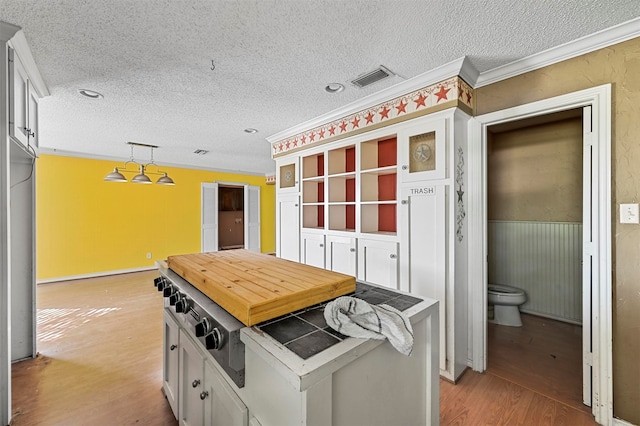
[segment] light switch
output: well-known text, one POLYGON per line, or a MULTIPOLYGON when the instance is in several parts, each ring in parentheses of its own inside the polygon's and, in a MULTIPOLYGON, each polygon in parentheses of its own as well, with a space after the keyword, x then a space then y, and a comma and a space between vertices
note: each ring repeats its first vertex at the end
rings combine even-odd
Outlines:
POLYGON ((640 224, 639 208, 639 204, 635 203, 636 204, 620 204, 620 223, 633 224, 640 224))

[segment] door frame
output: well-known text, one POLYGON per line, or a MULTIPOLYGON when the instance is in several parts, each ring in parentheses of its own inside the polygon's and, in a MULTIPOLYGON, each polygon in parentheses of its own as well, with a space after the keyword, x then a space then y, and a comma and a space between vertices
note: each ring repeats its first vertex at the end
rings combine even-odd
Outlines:
POLYGON ((612 347, 612 265, 611 246, 612 242, 611 201, 611 84, 599 86, 478 116, 469 121, 468 167, 469 267, 468 272, 470 325, 470 364, 473 370, 481 372, 486 371, 487 357, 487 197, 487 128, 492 125, 588 106, 592 107, 593 138, 593 191, 595 195, 592 206, 593 228, 594 241, 593 245, 594 273, 592 285, 591 317, 592 335, 592 409, 596 422, 605 425, 613 424, 612 347))
POLYGON ((244 248, 250 250, 261 252, 260 208, 260 187, 238 182, 214 181, 216 182, 201 182, 201 252, 205 252, 205 228, 212 226, 204 223, 205 213, 205 209, 212 206, 205 206, 204 197, 204 193, 205 189, 213 189, 215 193, 213 203, 213 210, 215 221, 213 228, 215 231, 215 251, 219 251, 219 206, 218 193, 220 187, 228 187, 243 188, 243 196, 244 204, 243 208, 244 248), (254 206, 251 195, 252 191, 257 195, 254 206), (250 220, 255 215, 255 221, 250 220), (254 228, 257 228, 257 235, 254 228))

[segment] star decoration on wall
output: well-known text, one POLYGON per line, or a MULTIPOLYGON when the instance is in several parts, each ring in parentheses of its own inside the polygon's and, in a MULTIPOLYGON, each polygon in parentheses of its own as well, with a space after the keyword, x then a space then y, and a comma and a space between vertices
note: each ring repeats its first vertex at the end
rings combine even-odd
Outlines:
POLYGON ((401 99, 400 103, 396 108, 398 112, 398 114, 405 112, 406 112, 407 103, 402 100, 401 99))
POLYGON ((348 135, 352 132, 364 130, 371 126, 381 125, 385 120, 406 120, 413 116, 413 113, 425 114, 431 109, 437 106, 440 101, 457 101, 473 109, 474 90, 462 78, 456 76, 385 101, 362 111, 348 115, 306 130, 295 135, 291 135, 290 138, 272 142, 274 156, 288 151, 299 146, 322 143, 325 138, 340 138, 348 135), (448 93, 452 93, 451 98, 448 93))
POLYGON ((373 120, 374 116, 371 111, 368 111, 368 113, 365 117, 366 121, 366 124, 373 123, 373 120))
POLYGON ((416 109, 417 109, 421 106, 426 107, 425 100, 426 102, 427 97, 420 93, 418 99, 413 101, 416 103, 416 109))
POLYGON ((434 93, 437 97, 438 98, 436 102, 436 103, 440 101, 441 100, 446 100, 447 98, 447 96, 448 92, 452 89, 445 89, 444 86, 440 86, 440 90, 439 91, 434 93))

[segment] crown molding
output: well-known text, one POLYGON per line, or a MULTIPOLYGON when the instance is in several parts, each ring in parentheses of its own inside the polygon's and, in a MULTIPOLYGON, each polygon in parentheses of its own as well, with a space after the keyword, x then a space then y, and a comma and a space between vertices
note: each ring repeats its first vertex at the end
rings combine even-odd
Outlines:
MULTIPOLYGON (((86 159, 104 161, 124 162, 131 159, 128 157, 108 156, 104 155, 84 153, 80 152, 62 150, 53 148, 39 147, 39 155, 51 155, 86 159)), ((240 174, 250 176, 257 176, 264 177, 270 173, 252 172, 237 170, 217 168, 198 166, 194 165, 173 163, 160 161, 162 167, 166 167, 193 170, 199 170, 213 172, 240 174)))
POLYGON ((387 101, 440 82, 449 78, 459 76, 472 86, 479 74, 470 62, 467 57, 462 57, 439 67, 406 80, 353 102, 342 107, 267 137, 266 140, 271 144, 305 131, 358 112, 387 101))
POLYGON ((640 17, 577 39, 541 52, 484 72, 480 73, 475 84, 467 81, 472 87, 477 88, 491 84, 532 71, 591 52, 640 36, 640 17))
POLYGON ((21 30, 21 27, 11 24, 6 22, 0 21, 0 41, 7 43, 17 32, 21 30))
POLYGON ((33 56, 23 31, 19 30, 9 41, 9 43, 16 52, 26 71, 33 86, 40 97, 45 97, 50 95, 50 92, 44 80, 41 75, 33 56))

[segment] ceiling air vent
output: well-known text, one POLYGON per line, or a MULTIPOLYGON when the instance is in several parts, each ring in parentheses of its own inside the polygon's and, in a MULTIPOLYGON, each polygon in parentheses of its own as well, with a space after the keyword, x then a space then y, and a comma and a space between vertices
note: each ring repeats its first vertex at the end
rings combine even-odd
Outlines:
POLYGON ((374 70, 364 74, 351 81, 352 84, 360 88, 363 88, 386 78, 395 74, 384 66, 380 66, 380 67, 374 70))
POLYGON ((208 153, 210 151, 201 149, 196 149, 194 152, 194 154, 200 155, 204 155, 208 153))

